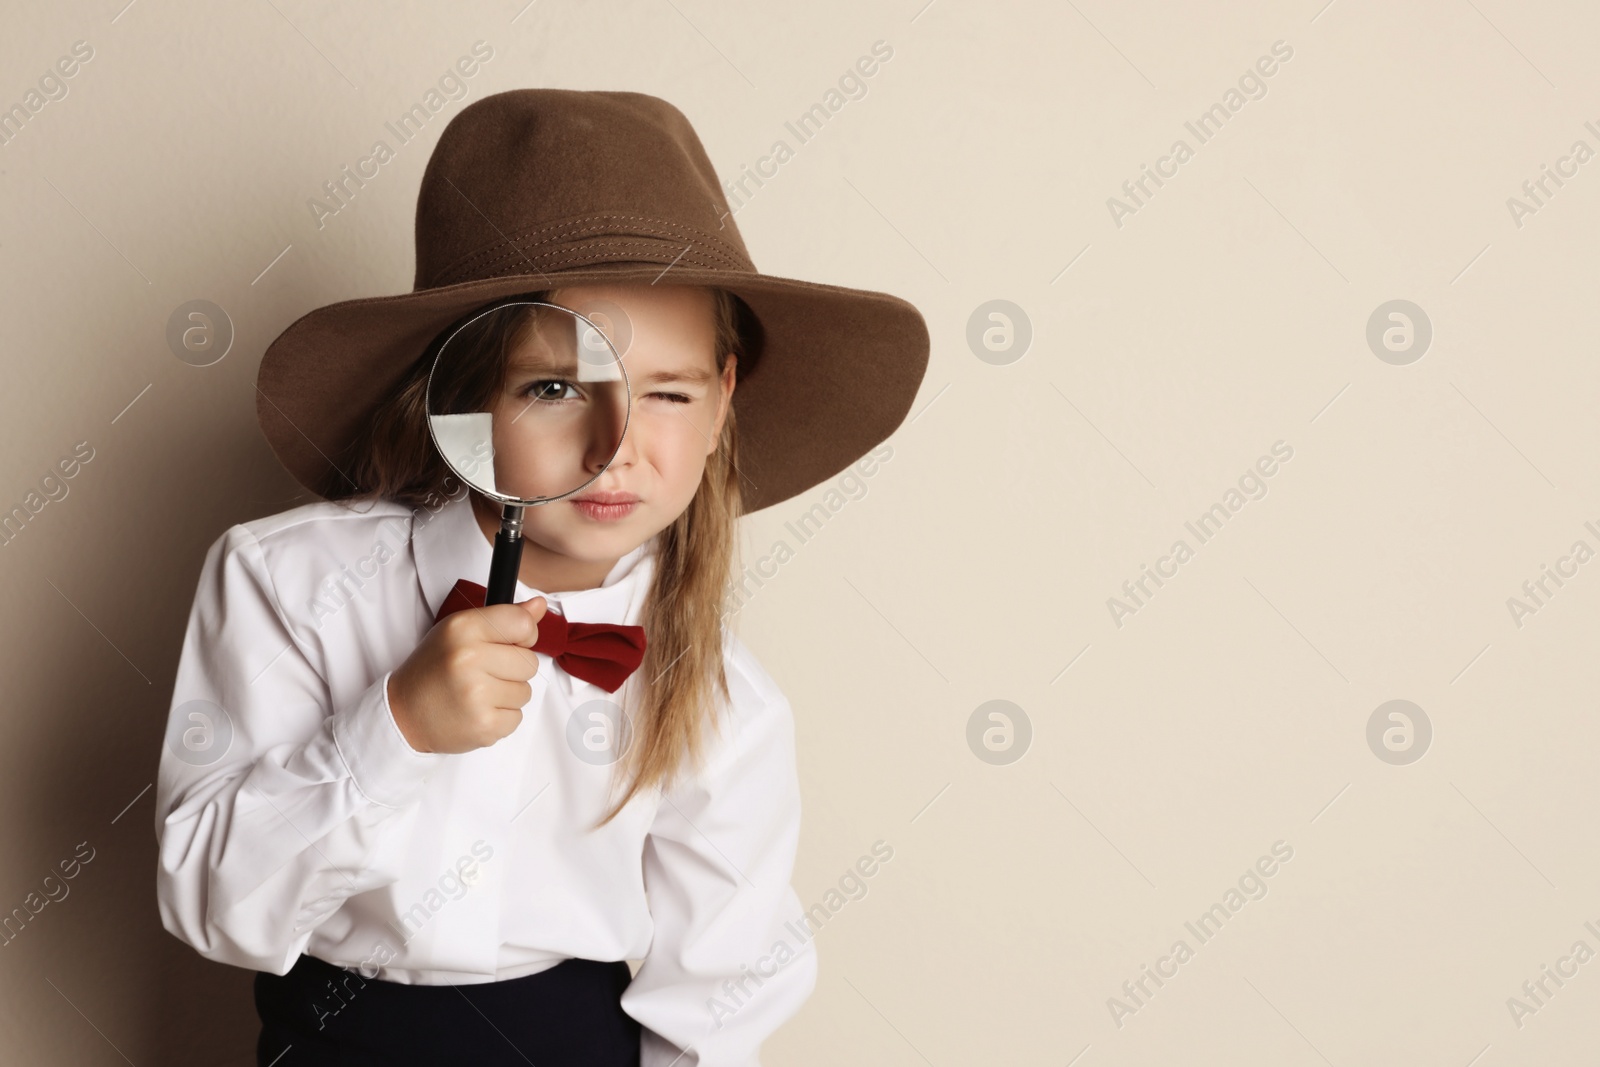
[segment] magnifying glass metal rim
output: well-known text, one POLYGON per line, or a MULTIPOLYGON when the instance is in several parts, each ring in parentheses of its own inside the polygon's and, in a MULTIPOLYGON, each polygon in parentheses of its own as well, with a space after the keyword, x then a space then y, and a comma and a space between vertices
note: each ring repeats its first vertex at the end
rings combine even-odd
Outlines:
MULTIPOLYGON (((631 385, 621 355, 609 338, 593 321, 574 309, 547 301, 510 299, 492 303, 458 324, 440 345, 433 358, 425 388, 424 409, 431 442, 442 457, 446 455, 445 448, 439 440, 432 420, 433 406, 431 402, 432 382, 440 359, 458 333, 485 315, 510 307, 521 306, 542 306, 555 308, 567 312, 596 331, 614 356, 622 377, 627 401, 622 432, 613 451, 599 471, 583 483, 561 494, 545 497, 521 498, 483 489, 469 481, 468 485, 479 493, 508 507, 522 508, 560 500, 580 491, 603 475, 621 447, 631 416, 631 385)), ((447 459, 446 464, 459 476, 447 459)))
MULTIPOLYGON (((485 606, 512 603, 518 582, 523 543, 522 532, 524 508, 563 499, 591 484, 605 472, 621 447, 631 416, 632 395, 625 364, 612 341, 593 321, 576 310, 548 301, 519 299, 512 297, 491 303, 459 324, 440 345, 430 366, 424 397, 425 416, 434 448, 443 459, 447 454, 434 429, 431 399, 433 377, 440 358, 460 331, 486 314, 512 306, 542 306, 554 308, 572 315, 597 332, 613 355, 620 370, 627 400, 623 429, 616 448, 597 474, 573 489, 555 496, 526 499, 484 490, 463 477, 469 487, 503 505, 501 527, 495 538, 490 571, 486 585, 485 606)), ((462 477, 446 457, 445 463, 457 477, 462 477)))

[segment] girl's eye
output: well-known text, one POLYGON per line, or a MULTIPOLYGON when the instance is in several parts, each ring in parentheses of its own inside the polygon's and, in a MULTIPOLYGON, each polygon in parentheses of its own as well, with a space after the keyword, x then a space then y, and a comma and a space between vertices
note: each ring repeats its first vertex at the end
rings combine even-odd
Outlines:
POLYGON ((558 379, 534 380, 524 389, 524 395, 535 401, 546 402, 553 402, 573 398, 577 392, 570 382, 558 379), (572 390, 570 395, 564 394, 563 389, 572 390))
POLYGON ((657 392, 650 395, 664 398, 674 403, 688 403, 692 402, 692 398, 684 394, 679 393, 657 392))

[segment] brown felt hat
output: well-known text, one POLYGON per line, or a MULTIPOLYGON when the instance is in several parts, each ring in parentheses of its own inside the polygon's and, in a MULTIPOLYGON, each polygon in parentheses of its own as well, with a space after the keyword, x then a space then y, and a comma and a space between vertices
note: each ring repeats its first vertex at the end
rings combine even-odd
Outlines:
POLYGON ((905 418, 923 378, 930 348, 926 323, 914 305, 890 294, 759 274, 751 261, 710 161, 688 119, 664 99, 632 92, 519 89, 487 96, 462 109, 443 130, 423 175, 415 218, 416 275, 411 293, 343 301, 310 311, 284 330, 263 354, 258 376, 257 415, 275 454, 302 485, 330 500, 362 491, 342 471, 377 405, 445 328, 490 301, 530 291, 588 284, 667 284, 720 287, 736 294, 749 309, 741 328, 750 358, 740 359, 733 401, 739 428, 741 489, 748 512, 783 501, 833 476, 891 434, 905 418))

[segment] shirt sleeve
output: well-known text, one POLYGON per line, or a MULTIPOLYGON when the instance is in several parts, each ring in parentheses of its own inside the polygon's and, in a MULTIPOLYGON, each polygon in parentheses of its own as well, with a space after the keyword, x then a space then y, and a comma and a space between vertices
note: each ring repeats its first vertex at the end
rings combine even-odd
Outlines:
POLYGON ((379 847, 420 793, 442 754, 416 752, 400 733, 387 702, 388 672, 342 708, 330 709, 328 686, 294 639, 275 592, 259 542, 245 526, 235 525, 213 543, 204 561, 182 648, 157 777, 158 901, 164 928, 214 961, 283 975, 292 967, 315 929, 349 897, 399 880, 398 850, 379 847))
POLYGON ((663 794, 641 857, 654 934, 650 949, 620 1001, 624 1010, 644 1027, 641 1067, 759 1067, 760 1044, 798 1011, 815 986, 818 964, 798 898, 790 883, 799 834, 800 810, 792 712, 786 699, 771 686, 770 695, 730 717, 731 732, 702 770, 663 794))

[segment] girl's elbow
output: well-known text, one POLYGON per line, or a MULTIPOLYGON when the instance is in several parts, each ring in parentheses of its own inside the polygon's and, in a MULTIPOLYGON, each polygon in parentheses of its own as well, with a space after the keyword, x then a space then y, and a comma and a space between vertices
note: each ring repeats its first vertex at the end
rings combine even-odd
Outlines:
POLYGON ((286 974, 303 950, 305 938, 297 936, 286 942, 272 925, 254 921, 252 917, 236 913, 225 922, 212 915, 204 897, 189 895, 169 881, 158 881, 158 901, 163 927, 172 935, 191 947, 201 956, 214 962, 279 975, 286 974))

